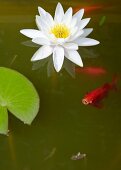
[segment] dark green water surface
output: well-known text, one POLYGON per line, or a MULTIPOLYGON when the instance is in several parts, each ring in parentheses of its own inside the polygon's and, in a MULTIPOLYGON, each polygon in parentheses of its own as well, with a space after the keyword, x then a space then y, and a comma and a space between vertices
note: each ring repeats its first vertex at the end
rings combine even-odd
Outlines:
POLYGON ((121 1, 103 0, 66 0, 60 1, 66 10, 70 6, 74 7, 101 6, 98 10, 86 10, 84 17, 92 17, 91 21, 87 27, 94 27, 94 32, 89 36, 102 42, 97 46, 84 48, 80 48, 80 53, 83 59, 84 65, 86 67, 102 67, 106 70, 105 74, 95 76, 83 73, 75 74, 74 71, 75 66, 68 61, 65 60, 64 67, 60 73, 53 72, 53 68, 51 62, 51 58, 42 62, 33 65, 30 60, 33 54, 39 48, 29 47, 22 44, 29 40, 29 39, 20 34, 18 30, 25 28, 36 28, 35 21, 35 16, 38 12, 36 7, 41 6, 53 15, 57 2, 56 0, 40 1, 26 0, 0 0, 0 66, 8 67, 16 70, 23 74, 31 80, 35 86, 40 96, 40 110, 36 118, 30 126, 25 125, 10 114, 9 117, 9 128, 10 132, 8 137, 0 135, 0 170, 83 170, 121 170, 121 83, 120 78, 117 84, 118 88, 118 92, 112 91, 103 103, 104 106, 101 110, 94 107, 84 106, 81 102, 81 100, 86 93, 102 85, 106 82, 112 80, 113 75, 121 73, 121 1), (79 152, 87 154, 86 158, 79 160, 70 160, 71 156, 79 152))

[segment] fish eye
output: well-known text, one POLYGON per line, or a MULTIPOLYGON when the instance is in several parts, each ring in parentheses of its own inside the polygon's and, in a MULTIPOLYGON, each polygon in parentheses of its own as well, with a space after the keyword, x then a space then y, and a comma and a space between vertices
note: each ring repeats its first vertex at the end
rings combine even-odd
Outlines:
POLYGON ((82 102, 83 104, 88 105, 90 103, 85 99, 83 99, 82 102))

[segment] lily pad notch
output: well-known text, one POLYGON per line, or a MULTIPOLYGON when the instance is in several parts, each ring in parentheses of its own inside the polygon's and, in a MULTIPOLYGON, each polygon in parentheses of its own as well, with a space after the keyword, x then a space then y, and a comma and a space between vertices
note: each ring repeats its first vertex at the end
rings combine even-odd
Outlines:
POLYGON ((40 104, 39 96, 34 86, 33 85, 26 77, 14 70, 2 67, 0 67, 0 134, 4 134, 7 135, 8 131, 8 111, 12 113, 13 115, 26 124, 30 125, 36 116, 39 110, 39 102, 40 104))

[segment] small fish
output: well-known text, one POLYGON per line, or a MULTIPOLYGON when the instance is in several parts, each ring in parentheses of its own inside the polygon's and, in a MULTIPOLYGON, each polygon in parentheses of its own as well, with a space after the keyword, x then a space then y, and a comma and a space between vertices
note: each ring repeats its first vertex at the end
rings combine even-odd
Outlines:
POLYGON ((102 67, 93 67, 89 66, 91 67, 83 67, 85 68, 76 67, 75 70, 76 73, 82 73, 87 74, 93 76, 98 76, 103 75, 107 73, 106 69, 105 69, 102 67))
POLYGON ((96 5, 92 6, 84 6, 86 7, 78 6, 74 7, 74 13, 78 11, 82 8, 85 8, 83 9, 87 12, 90 12, 96 10, 102 9, 104 7, 101 5, 96 5))
POLYGON ((78 152, 76 155, 72 155, 71 160, 78 160, 82 159, 86 157, 86 155, 87 154, 78 152))
POLYGON ((114 77, 111 83, 105 83, 103 86, 96 89, 85 95, 83 99, 82 98, 82 103, 85 105, 90 105, 94 106, 98 108, 102 108, 102 104, 100 103, 108 94, 111 90, 115 89, 115 90, 117 89, 116 86, 118 78, 116 77, 114 77))

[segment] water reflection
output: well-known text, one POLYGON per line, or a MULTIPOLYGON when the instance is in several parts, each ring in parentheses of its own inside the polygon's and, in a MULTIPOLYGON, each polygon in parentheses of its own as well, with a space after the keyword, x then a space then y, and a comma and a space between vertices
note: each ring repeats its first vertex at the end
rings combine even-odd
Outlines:
MULTIPOLYGON (((49 56, 48 58, 34 62, 33 63, 32 70, 41 70, 41 72, 46 65, 47 68, 47 76, 50 77, 54 74, 55 74, 55 70, 53 66, 53 62, 52 57, 49 56)), ((96 58, 98 57, 98 53, 95 52, 92 48, 88 49, 84 47, 80 47, 79 53, 80 52, 82 58, 96 58)), ((65 60, 62 67, 63 70, 67 70, 66 71, 71 77, 75 78, 75 67, 76 65, 68 60, 68 59, 65 58, 65 60)), ((23 45, 31 47, 36 47, 36 48, 40 46, 34 43, 30 40, 28 41, 26 41, 22 42, 23 45)))
POLYGON ((34 43, 30 40, 26 41, 24 41, 20 44, 22 44, 29 47, 40 47, 40 45, 34 43))
POLYGON ((17 163, 16 152, 15 147, 14 138, 12 133, 9 133, 8 140, 8 144, 10 152, 11 159, 12 167, 15 169, 17 169, 17 163))
MULTIPOLYGON (((32 70, 38 70, 42 71, 46 65, 47 69, 47 76, 50 77, 54 74, 56 73, 56 72, 53 65, 52 57, 49 57, 43 60, 38 61, 33 63, 32 70)), ((74 64, 66 59, 65 59, 64 63, 62 67, 63 70, 66 70, 71 77, 75 78, 75 64, 74 64)), ((61 75, 61 73, 58 74, 61 75)))
MULTIPOLYGON (((73 63, 66 59, 65 59, 64 63, 62 67, 63 70, 67 70, 66 71, 71 77, 75 78, 75 74, 78 73, 83 73, 88 75, 95 76, 103 75, 107 72, 104 70, 99 70, 99 74, 98 72, 94 72, 94 69, 96 68, 90 67, 82 68, 78 67, 73 63)), ((46 65, 47 69, 47 76, 50 77, 54 74, 56 73, 54 68, 53 66, 52 57, 49 57, 49 58, 35 62, 33 63, 32 70, 38 70, 42 71, 45 67, 46 65)))

